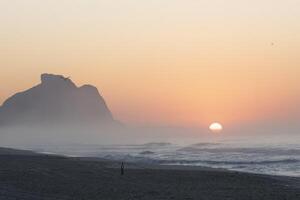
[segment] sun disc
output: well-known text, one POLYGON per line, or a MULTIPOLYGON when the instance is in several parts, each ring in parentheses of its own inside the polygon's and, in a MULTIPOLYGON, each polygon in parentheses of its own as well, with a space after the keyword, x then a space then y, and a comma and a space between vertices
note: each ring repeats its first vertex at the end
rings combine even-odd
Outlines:
POLYGON ((209 127, 210 130, 214 132, 219 132, 223 130, 223 126, 219 123, 215 122, 216 123, 212 123, 209 127))

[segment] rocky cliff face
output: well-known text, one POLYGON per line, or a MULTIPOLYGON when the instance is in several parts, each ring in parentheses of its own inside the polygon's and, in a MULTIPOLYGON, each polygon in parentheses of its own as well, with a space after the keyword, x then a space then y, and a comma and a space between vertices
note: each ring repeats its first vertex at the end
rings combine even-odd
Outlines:
POLYGON ((70 79, 60 75, 46 74, 41 74, 41 83, 34 87, 23 92, 18 93, 7 99, 0 108, 0 126, 13 125, 20 125, 24 124, 28 125, 32 125, 44 123, 77 123, 98 123, 96 124, 115 123, 111 113, 102 97, 99 93, 96 87, 89 85, 85 85, 81 87, 77 87, 70 79))

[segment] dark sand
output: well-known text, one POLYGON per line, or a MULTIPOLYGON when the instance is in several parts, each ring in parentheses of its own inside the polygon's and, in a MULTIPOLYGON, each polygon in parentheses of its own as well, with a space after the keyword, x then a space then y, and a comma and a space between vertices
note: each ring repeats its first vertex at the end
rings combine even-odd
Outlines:
POLYGON ((190 200, 233 200, 300 200, 300 178, 281 177, 232 172, 221 170, 215 170, 203 168, 147 166, 129 164, 125 163, 125 175, 121 177, 119 168, 120 163, 90 159, 68 158, 53 156, 40 155, 27 152, 24 154, 10 152, 5 154, 0 148, 0 200, 40 200, 45 199, 54 200, 58 199, 83 200, 87 199, 96 200, 109 200, 113 199, 124 200, 156 200, 167 199, 190 200))

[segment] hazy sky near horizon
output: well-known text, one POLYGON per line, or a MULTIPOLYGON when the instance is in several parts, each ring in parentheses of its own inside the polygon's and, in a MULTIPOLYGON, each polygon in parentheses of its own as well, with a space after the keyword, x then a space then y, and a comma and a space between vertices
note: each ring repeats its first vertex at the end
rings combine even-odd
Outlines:
POLYGON ((300 0, 122 0, 0 0, 0 104, 9 96, 39 83, 39 75, 44 72, 59 74, 70 76, 73 81, 79 85, 88 83, 97 86, 116 118, 122 121, 135 124, 150 124, 188 126, 206 125, 216 120, 227 126, 268 121, 291 121, 300 120, 300 22, 300 0))

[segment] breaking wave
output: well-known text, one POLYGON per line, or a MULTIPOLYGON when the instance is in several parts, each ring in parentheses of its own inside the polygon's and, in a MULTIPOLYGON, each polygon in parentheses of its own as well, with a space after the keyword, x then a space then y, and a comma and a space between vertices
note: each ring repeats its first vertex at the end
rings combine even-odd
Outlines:
POLYGON ((176 144, 157 142, 159 143, 149 143, 137 145, 89 145, 54 147, 39 147, 40 151, 49 152, 71 156, 77 156, 96 157, 114 160, 120 160, 130 162, 146 163, 166 165, 177 165, 200 166, 216 168, 222 168, 232 170, 242 171, 254 173, 293 176, 300 177, 300 144, 260 145, 252 145, 244 146, 239 144, 215 143, 201 143, 185 146, 176 145, 176 144))

